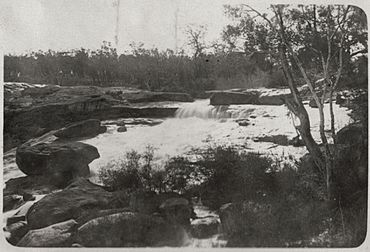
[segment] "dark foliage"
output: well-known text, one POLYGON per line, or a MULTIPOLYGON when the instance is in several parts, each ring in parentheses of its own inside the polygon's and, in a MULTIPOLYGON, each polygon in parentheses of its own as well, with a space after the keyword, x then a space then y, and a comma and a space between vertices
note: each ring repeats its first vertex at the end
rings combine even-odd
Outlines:
POLYGON ((131 52, 119 55, 109 42, 103 42, 101 48, 94 51, 81 48, 64 52, 58 52, 50 50, 46 52, 40 51, 24 55, 4 55, 4 81, 56 84, 65 86, 70 85, 119 86, 131 86, 156 91, 188 92, 194 96, 200 96, 204 91, 219 88, 271 86, 279 86, 284 84, 281 74, 265 65, 269 62, 264 58, 256 59, 243 53, 232 53, 204 54, 193 58, 180 52, 176 54, 172 50, 160 51, 156 49, 145 49, 142 44, 131 44, 131 52))

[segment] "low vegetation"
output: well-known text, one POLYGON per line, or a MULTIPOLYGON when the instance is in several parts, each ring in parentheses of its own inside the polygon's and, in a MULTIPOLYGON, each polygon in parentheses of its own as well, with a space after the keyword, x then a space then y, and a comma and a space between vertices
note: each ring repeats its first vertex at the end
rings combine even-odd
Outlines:
POLYGON ((240 217, 234 233, 228 233, 229 246, 355 246, 362 242, 366 234, 366 191, 361 191, 362 195, 352 200, 343 198, 335 209, 328 208, 325 198, 326 187, 322 177, 309 159, 299 162, 294 165, 283 164, 273 157, 264 156, 259 154, 241 152, 231 147, 219 146, 213 146, 199 152, 200 156, 196 162, 183 157, 173 157, 167 161, 163 170, 153 164, 154 150, 151 146, 142 154, 133 151, 126 153, 126 158, 115 164, 111 164, 101 170, 100 177, 104 184, 115 189, 125 189, 133 191, 138 189, 153 190, 159 192, 175 192, 200 199, 203 204, 217 210, 226 203, 235 204, 233 215, 240 217))

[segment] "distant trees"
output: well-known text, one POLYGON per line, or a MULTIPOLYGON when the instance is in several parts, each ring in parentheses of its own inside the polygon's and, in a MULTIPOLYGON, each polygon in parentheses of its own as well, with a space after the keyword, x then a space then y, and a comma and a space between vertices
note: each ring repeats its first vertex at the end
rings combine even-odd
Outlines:
POLYGON ((206 30, 207 30, 205 26, 200 26, 188 25, 186 29, 186 33, 188 38, 188 44, 194 52, 193 53, 193 58, 196 58, 200 56, 204 55, 204 51, 207 47, 204 40, 205 38, 206 30))
POLYGON ((141 43, 132 43, 130 51, 124 54, 118 55, 116 49, 112 47, 110 43, 104 41, 100 49, 94 51, 82 48, 63 52, 58 52, 50 50, 45 52, 41 51, 35 52, 25 55, 4 55, 4 81, 16 81, 34 83, 45 83, 61 85, 85 85, 108 86, 132 86, 150 90, 165 91, 187 92, 196 95, 202 94, 203 91, 218 88, 268 86, 275 80, 268 76, 273 76, 265 69, 264 60, 256 62, 254 57, 249 57, 242 53, 233 52, 227 53, 207 53, 201 38, 196 36, 200 41, 193 41, 195 50, 192 57, 181 51, 177 53, 171 50, 161 51, 155 48, 148 49, 141 43))
MULTIPOLYGON (((194 95, 200 94, 205 90, 217 88, 225 88, 272 86, 286 85, 277 45, 282 45, 280 34, 273 31, 264 18, 270 19, 277 29, 276 18, 271 11, 270 16, 258 15, 244 5, 227 6, 226 13, 234 21, 226 26, 220 39, 216 42, 206 44, 204 40, 207 29, 203 26, 189 25, 184 32, 188 39, 187 44, 190 49, 190 55, 183 51, 176 52, 169 50, 148 49, 141 43, 132 43, 129 51, 119 55, 109 42, 104 41, 100 49, 92 50, 82 48, 60 52, 50 50, 33 52, 25 55, 4 55, 4 81, 20 81, 34 83, 46 83, 62 85, 130 86, 138 87, 150 90, 188 92, 194 95)), ((326 66, 329 61, 325 76, 327 81, 335 81, 336 70, 334 66, 339 66, 339 52, 342 51, 343 65, 338 85, 367 85, 367 45, 366 18, 361 10, 351 7, 345 26, 341 25, 338 29, 334 27, 337 22, 337 7, 333 7, 329 14, 327 7, 309 5, 284 8, 283 18, 287 40, 292 42, 292 49, 304 66, 309 77, 313 83, 324 78, 324 71, 316 66, 322 66, 322 56, 326 66), (327 62, 328 52, 325 30, 333 32, 333 28, 337 34, 332 38, 330 60, 327 62), (342 27, 348 30, 341 44, 342 27)), ((287 51, 287 59, 297 84, 305 84, 304 80, 292 54, 287 51)))

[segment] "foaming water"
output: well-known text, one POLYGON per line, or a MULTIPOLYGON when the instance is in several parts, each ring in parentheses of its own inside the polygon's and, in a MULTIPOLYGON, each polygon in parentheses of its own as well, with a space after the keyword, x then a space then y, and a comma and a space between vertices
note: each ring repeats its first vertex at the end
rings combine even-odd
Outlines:
POLYGON ((219 119, 236 118, 247 117, 254 109, 249 108, 245 107, 239 107, 234 105, 228 106, 230 105, 225 105, 213 106, 209 104, 209 99, 205 100, 199 100, 189 104, 185 104, 176 111, 175 116, 177 118, 186 118, 193 117, 205 119, 219 119))
MULTIPOLYGON (((299 158, 308 151, 303 147, 282 146, 266 142, 254 142, 254 138, 267 135, 285 135, 289 138, 296 137, 296 132, 293 122, 298 126, 298 121, 288 116, 288 109, 284 106, 235 105, 216 107, 209 105, 209 100, 198 100, 193 103, 179 103, 180 108, 174 118, 167 118, 161 124, 153 126, 143 125, 127 125, 127 132, 117 132, 117 126, 110 124, 106 133, 81 141, 97 147, 101 158, 95 160, 89 165, 91 170, 93 180, 97 182, 97 174, 100 169, 110 163, 124 158, 127 151, 135 150, 142 153, 149 144, 155 148, 155 163, 159 168, 163 167, 163 163, 170 157, 188 154, 192 149, 205 148, 212 144, 231 146, 231 145, 244 150, 276 155, 280 156, 289 155, 299 158), (236 118, 248 119, 248 126, 239 126, 236 118)), ((4 154, 3 166, 4 181, 24 175, 17 167, 15 160, 15 148, 4 154)), ((347 109, 334 104, 334 110, 337 130, 348 124, 351 120, 347 109)), ((319 126, 319 110, 305 106, 310 117, 312 134, 315 140, 320 141, 319 126)), ((34 141, 51 141, 55 139, 51 132, 34 141)), ((325 128, 330 128, 330 117, 326 116, 325 128)), ((329 106, 324 106, 325 115, 329 115, 329 106)))
MULTIPOLYGON (((137 125, 127 125, 127 132, 117 132, 117 126, 109 124, 107 132, 94 138, 82 141, 98 148, 101 157, 93 161, 90 165, 92 177, 95 181, 99 170, 110 162, 124 158, 127 151, 134 150, 143 153, 148 145, 155 147, 155 163, 160 169, 164 163, 169 157, 188 154, 192 149, 205 148, 212 144, 238 147, 245 150, 281 156, 287 156, 292 155, 298 159, 307 152, 304 147, 282 146, 267 142, 254 142, 254 138, 266 135, 286 135, 289 139, 297 135, 292 119, 288 114, 288 109, 284 106, 233 105, 221 108, 210 106, 208 100, 200 100, 190 104, 186 103, 178 111, 175 118, 169 118, 157 126, 137 125), (249 126, 240 126, 235 118, 248 118, 249 126)), ((349 110, 335 105, 334 108, 337 130, 350 123, 349 110)), ((306 107, 310 117, 313 137, 320 142, 319 127, 319 117, 317 109, 306 107)), ((326 128, 330 128, 330 118, 326 117, 326 128)), ((329 114, 329 108, 325 105, 325 114, 329 114)))

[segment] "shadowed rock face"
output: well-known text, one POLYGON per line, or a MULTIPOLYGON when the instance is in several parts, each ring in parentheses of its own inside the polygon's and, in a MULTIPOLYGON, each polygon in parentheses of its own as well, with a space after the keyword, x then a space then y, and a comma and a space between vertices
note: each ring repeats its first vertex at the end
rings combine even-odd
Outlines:
POLYGON ((292 96, 289 94, 272 94, 261 91, 253 90, 245 91, 227 91, 217 92, 213 93, 210 99, 210 105, 221 105, 244 104, 265 105, 283 105, 285 98, 292 96))
POLYGON ((258 98, 259 94, 256 92, 250 92, 246 93, 242 92, 215 92, 210 98, 210 104, 213 105, 221 105, 242 104, 257 104, 258 102, 258 98))
POLYGON ((105 126, 101 126, 100 120, 94 119, 88 119, 90 120, 86 120, 79 122, 75 123, 64 128, 54 133, 55 136, 61 139, 67 139, 85 137, 94 137, 100 133, 104 133, 107 129, 105 126))
POLYGON ((96 148, 90 145, 78 142, 58 143, 41 143, 31 146, 26 144, 17 148, 16 155, 16 162, 19 169, 27 175, 41 175, 50 179, 55 184, 64 183, 72 178, 88 176, 90 175, 88 164, 100 156, 96 148))
POLYGON ((41 229, 31 230, 18 242, 17 246, 22 247, 70 247, 72 244, 74 235, 77 225, 76 221, 72 220, 67 221, 63 222, 52 225, 41 229))
POLYGON ((79 244, 89 247, 121 247, 154 246, 179 246, 183 245, 186 234, 182 227, 168 223, 164 219, 160 217, 130 212, 123 212, 104 216, 89 221, 79 228, 77 234, 77 240, 79 244))
POLYGON ((85 179, 80 178, 61 191, 47 195, 39 201, 33 205, 27 215, 28 223, 31 229, 42 228, 53 224, 71 219, 77 219, 82 216, 85 216, 89 211, 93 211, 118 207, 122 207, 124 203, 120 202, 118 203, 122 205, 117 206, 117 199, 114 193, 108 192, 101 187, 92 183, 85 179))
POLYGON ((171 101, 188 102, 193 102, 194 100, 189 94, 185 93, 162 92, 155 92, 141 91, 139 92, 131 92, 123 93, 122 95, 128 102, 132 103, 153 102, 171 101))
POLYGON ((343 128, 337 132, 337 143, 342 144, 354 145, 361 144, 367 139, 366 133, 366 129, 364 127, 361 123, 354 123, 349 125, 348 125, 343 128))
POLYGON ((135 92, 127 92, 127 90, 93 87, 84 87, 80 86, 70 87, 55 87, 48 86, 41 88, 27 88, 20 92, 5 92, 4 117, 4 150, 6 151, 27 141, 32 138, 40 136, 51 130, 59 129, 66 126, 71 123, 89 119, 107 120, 112 119, 128 117, 168 117, 174 115, 176 108, 162 108, 158 107, 142 108, 133 107, 128 103, 127 99, 134 103, 138 102, 161 101, 190 101, 194 100, 188 94, 176 93, 163 93, 139 91, 135 92), (115 95, 118 91, 119 96, 115 95))

